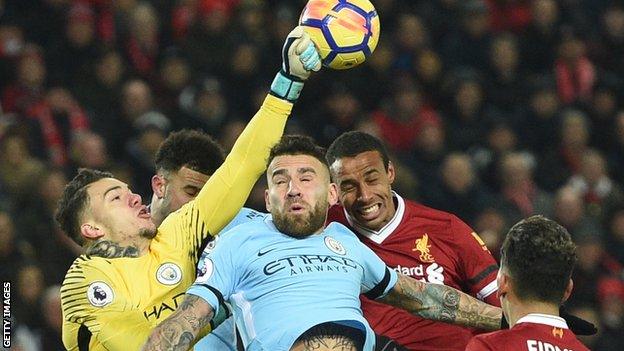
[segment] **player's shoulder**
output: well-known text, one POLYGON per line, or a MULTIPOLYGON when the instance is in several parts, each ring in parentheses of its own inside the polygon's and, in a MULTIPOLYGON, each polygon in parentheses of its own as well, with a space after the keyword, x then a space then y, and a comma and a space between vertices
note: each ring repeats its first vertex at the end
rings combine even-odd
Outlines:
POLYGON ((258 222, 262 221, 266 218, 267 214, 248 208, 243 207, 236 215, 221 231, 223 233, 227 232, 240 225, 245 224, 251 222, 258 222))
POLYGON ((331 236, 335 239, 347 242, 358 243, 356 244, 361 244, 361 242, 353 231, 344 225, 338 222, 332 222, 325 228, 324 233, 329 236, 331 236))
POLYGON ((249 215, 255 217, 251 220, 244 221, 219 233, 215 240, 223 246, 225 244, 230 245, 230 243, 235 243, 239 245, 250 240, 254 240, 260 237, 264 237, 267 232, 275 231, 271 223, 271 216, 267 214, 263 214, 256 211, 250 210, 249 215))
POLYGON ((460 231, 471 231, 470 227, 455 215, 451 213, 429 207, 411 200, 405 200, 405 209, 403 225, 405 226, 414 225, 422 227, 426 227, 427 231, 431 233, 455 235, 458 229, 463 229, 460 231))
POLYGON ((85 255, 80 255, 71 265, 66 274, 60 290, 63 310, 69 315, 81 310, 84 306, 91 305, 97 307, 102 307, 112 302, 114 294, 112 286, 114 278, 114 269, 107 259, 85 255))
POLYGON ((89 279, 91 275, 99 275, 97 274, 107 275, 114 272, 114 268, 108 259, 84 254, 76 258, 68 270, 65 277, 66 280, 72 277, 85 277, 85 279, 89 279))
POLYGON ((405 211, 406 215, 410 217, 419 218, 424 220, 437 221, 442 225, 451 221, 457 220, 457 218, 454 214, 430 207, 414 201, 412 200, 404 199, 405 207, 405 211))

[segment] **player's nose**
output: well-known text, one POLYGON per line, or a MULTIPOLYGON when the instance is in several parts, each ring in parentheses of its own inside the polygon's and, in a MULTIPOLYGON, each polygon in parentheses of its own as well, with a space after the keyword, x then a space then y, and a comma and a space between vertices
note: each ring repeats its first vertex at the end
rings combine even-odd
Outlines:
POLYGON ((291 180, 289 183, 289 186, 287 195, 290 196, 297 196, 301 195, 301 190, 299 186, 296 181, 291 180))
POLYGON ((362 202, 368 202, 372 197, 372 193, 369 188, 365 185, 361 185, 358 190, 358 200, 362 202))
POLYGON ((141 206, 142 204, 142 199, 140 195, 138 194, 131 193, 129 198, 131 207, 141 206))

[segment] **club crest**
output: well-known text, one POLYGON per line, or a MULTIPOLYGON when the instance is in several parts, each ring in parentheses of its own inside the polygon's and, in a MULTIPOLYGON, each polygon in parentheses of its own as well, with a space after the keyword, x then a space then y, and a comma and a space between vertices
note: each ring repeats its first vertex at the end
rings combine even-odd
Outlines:
POLYGON ((340 255, 344 255, 346 254, 346 250, 342 244, 334 238, 327 236, 324 240, 325 244, 331 251, 340 255))
POLYGON ((169 262, 161 265, 157 270, 156 277, 159 282, 164 285, 174 285, 180 282, 182 278, 182 273, 180 267, 173 263, 169 262))

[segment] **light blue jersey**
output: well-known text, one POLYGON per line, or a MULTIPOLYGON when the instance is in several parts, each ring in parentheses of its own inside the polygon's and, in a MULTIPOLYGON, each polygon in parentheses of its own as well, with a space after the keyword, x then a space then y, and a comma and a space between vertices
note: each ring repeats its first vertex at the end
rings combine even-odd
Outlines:
MULTIPOLYGON (((208 335, 200 340, 194 347, 194 351, 209 351, 213 350, 226 351, 236 351, 236 338, 234 322, 234 318, 230 317, 223 322, 208 335)), ((242 208, 232 221, 227 224, 220 233, 224 233, 241 224, 252 222, 262 222, 267 214, 259 212, 246 208, 242 208)), ((214 245, 213 240, 202 254, 198 264, 197 271, 198 276, 205 272, 204 259, 214 245)))
POLYGON ((376 297, 385 295, 397 282, 397 274, 386 266, 369 248, 359 242, 356 236, 341 224, 332 223, 320 234, 298 239, 279 233, 268 215, 264 221, 239 225, 219 237, 212 251, 204 259, 205 274, 200 275, 187 293, 199 296, 209 303, 218 314, 221 299, 230 303, 246 350, 255 351, 265 350, 274 351, 289 350, 298 337, 313 326, 326 322, 335 322, 358 328, 366 332, 365 351, 374 350, 374 333, 361 313, 359 295, 368 292, 376 297))

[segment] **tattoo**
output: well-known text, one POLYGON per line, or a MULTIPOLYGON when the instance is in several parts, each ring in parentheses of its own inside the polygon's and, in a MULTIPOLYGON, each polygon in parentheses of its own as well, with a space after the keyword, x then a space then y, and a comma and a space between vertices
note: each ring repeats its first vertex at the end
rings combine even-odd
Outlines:
POLYGON ((142 349, 144 351, 180 351, 190 349, 200 331, 204 328, 209 325, 214 313, 211 307, 205 301, 198 297, 193 295, 186 295, 185 299, 174 313, 155 328, 142 349))
POLYGON ((342 335, 315 335, 304 339, 294 345, 292 350, 303 351, 358 351, 354 341, 349 337, 342 335))
POLYGON ((88 248, 86 254, 88 255, 101 257, 106 258, 133 257, 139 257, 139 251, 138 247, 134 246, 123 247, 116 243, 108 240, 103 241, 99 241, 94 244, 88 248))
POLYGON ((456 318, 456 311, 458 310, 460 299, 459 291, 448 290, 443 292, 442 301, 442 308, 440 312, 442 321, 452 323, 456 318))
POLYGON ((440 284, 434 284, 424 283, 400 274, 397 284, 381 301, 408 311, 423 318, 470 327, 488 330, 499 330, 502 314, 501 309, 484 303, 468 295, 453 288, 440 284))

